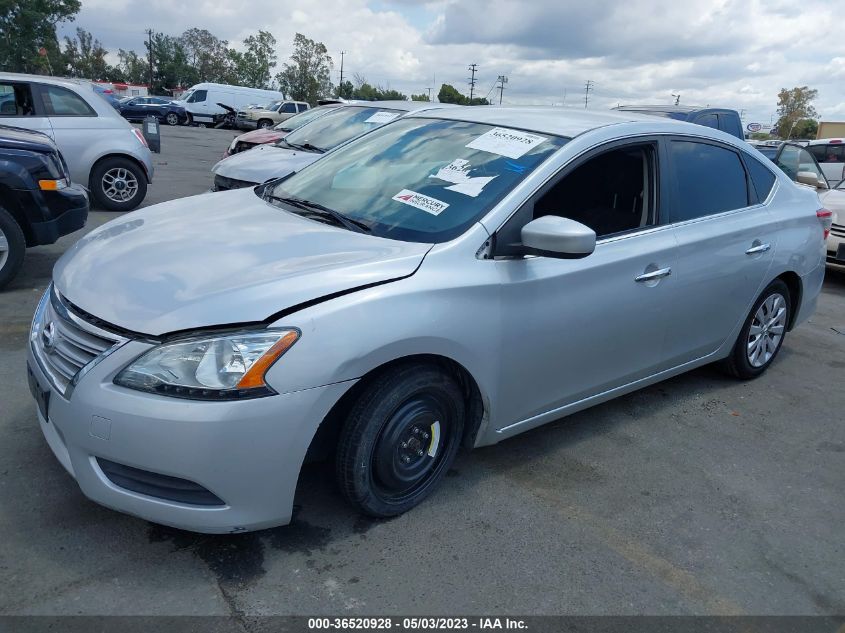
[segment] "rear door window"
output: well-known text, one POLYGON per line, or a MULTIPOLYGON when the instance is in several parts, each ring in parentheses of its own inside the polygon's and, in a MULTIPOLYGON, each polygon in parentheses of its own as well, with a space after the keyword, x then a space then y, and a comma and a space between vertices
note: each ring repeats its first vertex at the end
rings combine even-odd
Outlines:
POLYGON ((301 104, 297 104, 297 108, 299 112, 303 112, 309 108, 310 107, 306 104, 299 103, 301 104))
POLYGON ((284 103, 278 112, 285 113, 297 113, 296 103, 284 103))
POLYGON ((845 149, 843 145, 835 144, 830 144, 826 145, 818 145, 812 146, 812 153, 820 163, 838 163, 845 162, 845 149))
POLYGON ((703 114, 705 115, 698 116, 693 122, 697 124, 709 127, 716 129, 719 129, 719 125, 718 118, 716 114, 703 114))
POLYGON ((669 150, 672 166, 676 191, 675 201, 669 213, 669 221, 675 223, 742 208, 749 206, 749 199, 746 172, 736 151, 722 146, 703 142, 674 140, 669 142, 669 150))
POLYGON ((49 85, 41 85, 40 90, 46 113, 50 116, 96 116, 96 112, 78 95, 72 91, 59 86, 49 85))
POLYGON ((30 116, 36 115, 30 84, 0 82, 0 118, 30 116))

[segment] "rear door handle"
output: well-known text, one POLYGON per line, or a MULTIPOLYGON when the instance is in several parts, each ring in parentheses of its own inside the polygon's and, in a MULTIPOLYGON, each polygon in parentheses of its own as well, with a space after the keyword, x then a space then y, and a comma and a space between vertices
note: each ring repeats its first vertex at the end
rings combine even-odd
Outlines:
POLYGON ((644 273, 634 278, 636 282, 645 282, 660 279, 669 276, 671 273, 671 267, 665 267, 667 268, 660 269, 645 273, 644 273))
POLYGON ((758 243, 745 251, 745 254, 752 255, 766 252, 771 249, 771 245, 767 243, 758 243))

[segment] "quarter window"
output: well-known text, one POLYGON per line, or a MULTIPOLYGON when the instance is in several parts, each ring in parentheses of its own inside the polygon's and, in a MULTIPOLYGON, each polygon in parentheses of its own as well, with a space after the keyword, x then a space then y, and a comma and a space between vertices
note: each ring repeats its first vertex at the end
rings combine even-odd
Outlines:
POLYGON ((42 98, 46 112, 50 116, 96 116, 96 112, 77 94, 67 89, 58 86, 48 85, 40 85, 42 98))
POLYGON ((718 213, 746 207, 749 203, 746 174, 739 157, 735 151, 717 145, 688 141, 671 141, 669 147, 671 158, 674 168, 676 191, 676 203, 670 214, 670 222, 679 222, 718 213))
POLYGON ((747 155, 745 157, 750 177, 755 188, 759 202, 764 202, 768 196, 775 182, 776 178, 772 171, 766 167, 759 161, 747 155))
POLYGON ((836 145, 830 144, 828 145, 812 145, 807 148, 820 163, 838 163, 845 162, 845 148, 841 145, 836 145))
POLYGON ((718 130, 718 118, 716 114, 706 114, 700 116, 693 121, 697 124, 713 128, 718 130))
POLYGON ((303 112, 307 110, 309 106, 307 104, 303 104, 301 103, 296 105, 299 112, 303 112))
POLYGON ((534 203, 534 219, 547 215, 557 215, 577 221, 593 229, 598 237, 621 233, 654 224, 654 148, 650 145, 634 145, 608 151, 590 159, 570 172, 534 203))
POLYGON ((8 117, 35 116, 34 104, 30 86, 27 84, 0 83, 0 118, 8 117))

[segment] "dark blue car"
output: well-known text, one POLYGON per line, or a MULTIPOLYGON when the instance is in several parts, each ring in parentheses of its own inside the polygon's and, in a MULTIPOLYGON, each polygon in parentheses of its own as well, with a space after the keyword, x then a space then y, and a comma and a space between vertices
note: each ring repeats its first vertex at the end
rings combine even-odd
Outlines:
POLYGON ((139 121, 144 119, 148 116, 154 116, 161 122, 173 126, 187 123, 189 119, 186 109, 166 98, 146 96, 123 98, 117 108, 121 115, 126 119, 139 121))
POLYGON ((664 105, 643 105, 641 106, 620 106, 613 109, 621 111, 641 113, 694 123, 723 131, 741 139, 745 138, 739 113, 735 110, 719 108, 664 105))

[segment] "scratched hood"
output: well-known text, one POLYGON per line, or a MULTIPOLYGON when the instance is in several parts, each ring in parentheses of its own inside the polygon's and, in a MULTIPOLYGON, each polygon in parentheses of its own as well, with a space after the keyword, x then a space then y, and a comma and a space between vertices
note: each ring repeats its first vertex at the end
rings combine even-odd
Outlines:
POLYGON ((160 204, 124 215, 87 234, 61 257, 53 270, 56 289, 72 303, 104 321, 132 331, 152 335, 218 325, 262 321, 277 312, 319 297, 412 275, 431 245, 389 240, 310 220, 266 203, 249 188, 220 193, 210 193, 160 204))
POLYGON ((259 128, 259 129, 244 133, 237 137, 238 141, 246 142, 256 144, 262 144, 275 142, 283 138, 289 133, 287 130, 263 129, 259 128))
POLYGON ((272 179, 286 176, 318 160, 323 154, 297 150, 287 149, 265 144, 223 159, 213 166, 212 172, 227 178, 255 183, 262 183, 272 179))

